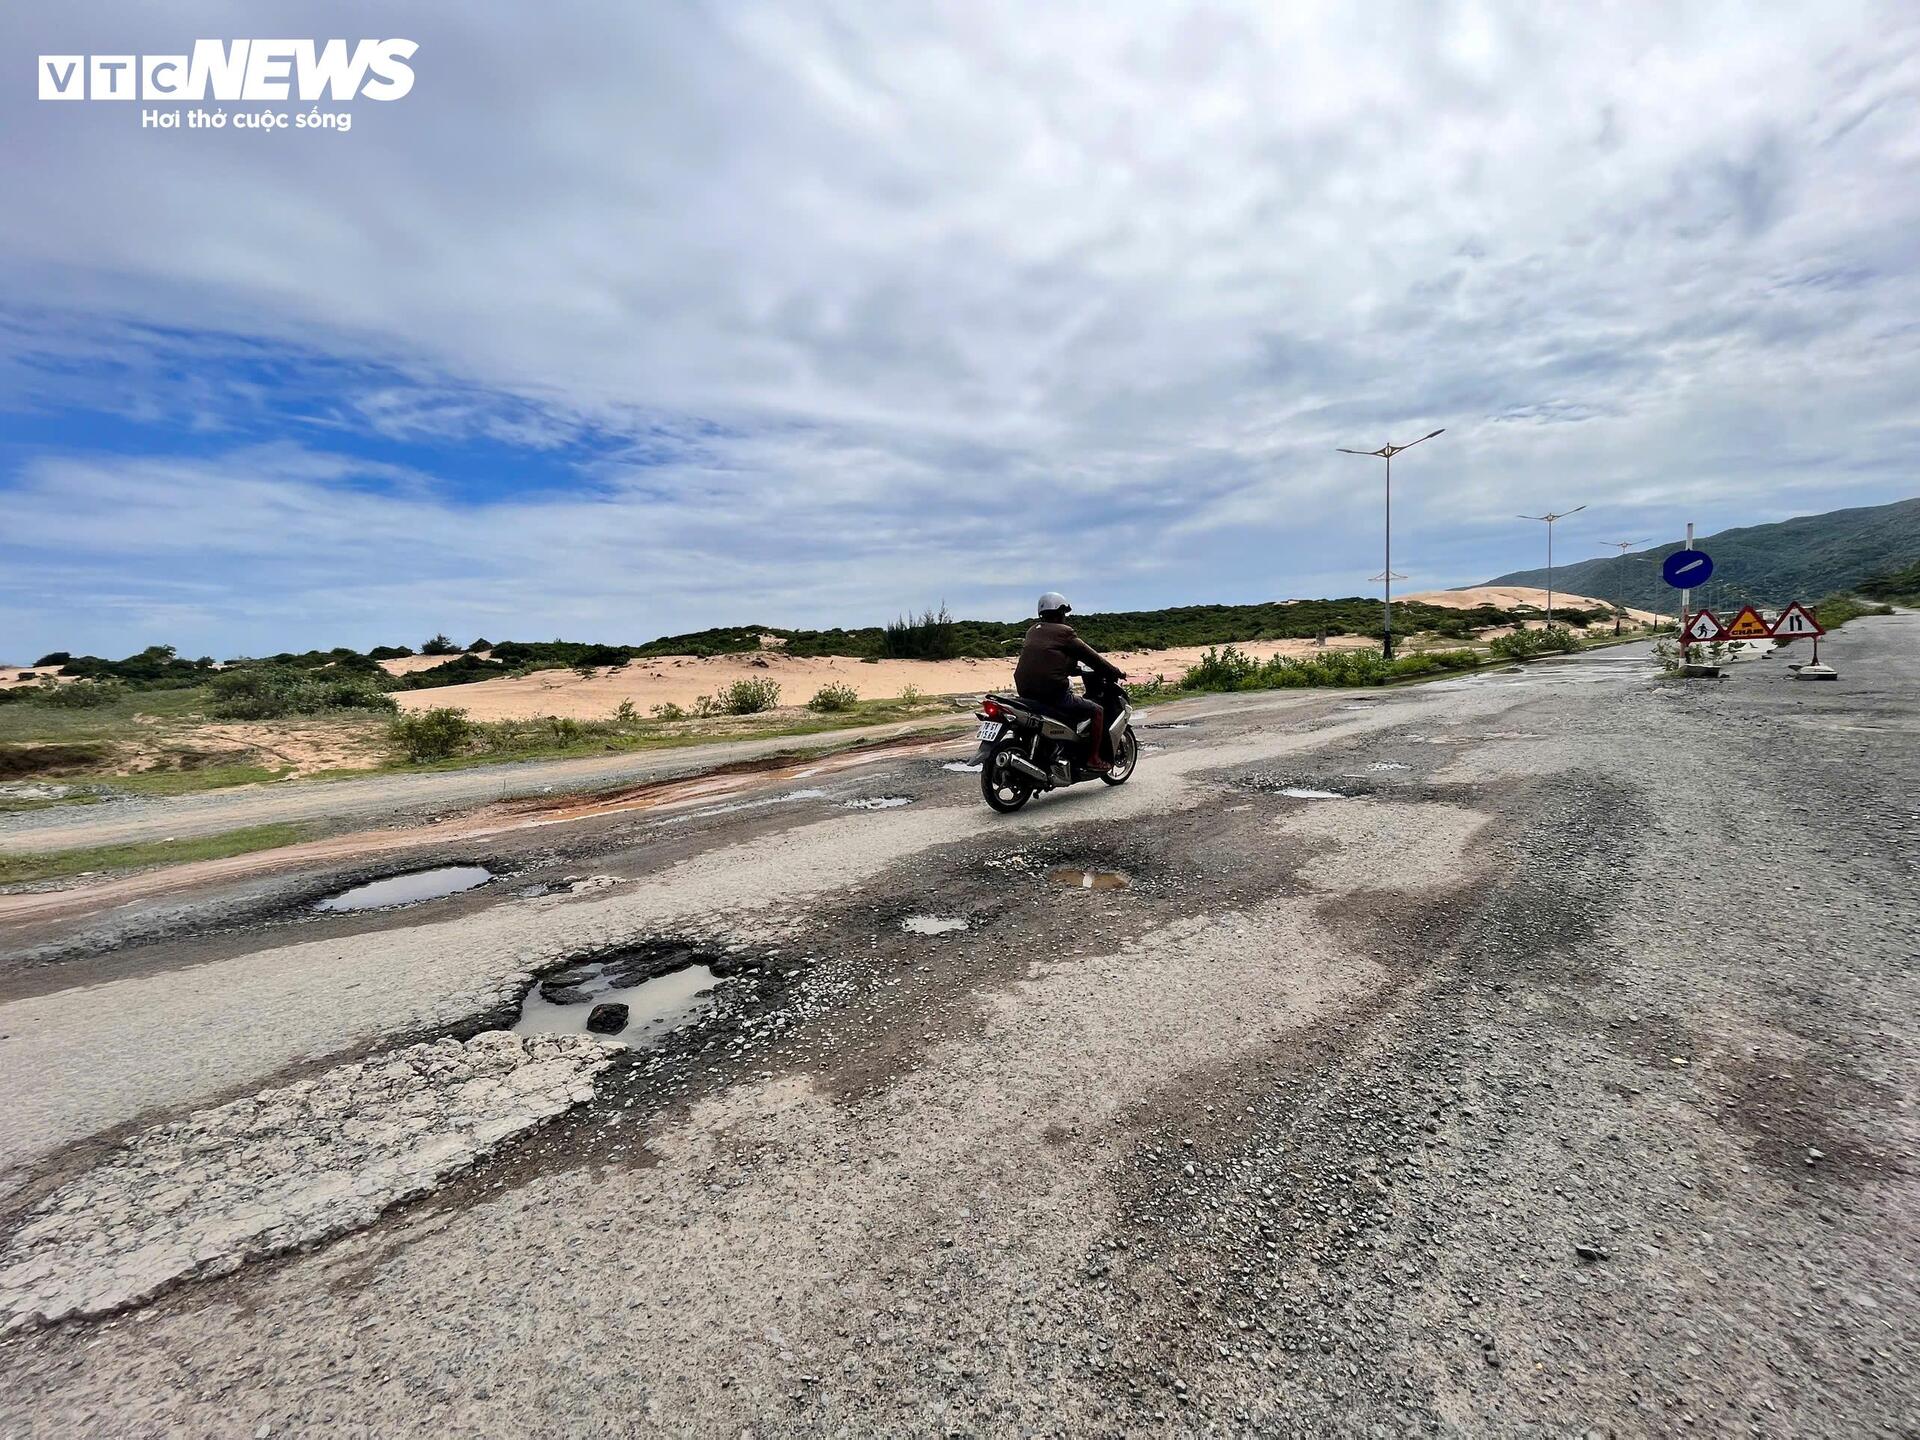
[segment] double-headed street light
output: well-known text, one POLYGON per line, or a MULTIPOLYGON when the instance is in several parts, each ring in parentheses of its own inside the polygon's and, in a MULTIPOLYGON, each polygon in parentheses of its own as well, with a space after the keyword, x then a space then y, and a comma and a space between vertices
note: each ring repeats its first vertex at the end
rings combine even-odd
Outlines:
POLYGON ((1391 461, 1393 457, 1418 444, 1444 433, 1443 427, 1404 445, 1386 444, 1376 450, 1365 451, 1336 447, 1342 453, 1379 457, 1386 462, 1385 519, 1385 552, 1382 577, 1385 586, 1383 602, 1383 657, 1392 659, 1391 598, 1391 585, 1394 575, 1391 568, 1391 461))
MULTIPOLYGON (((1620 554, 1618 558, 1624 559, 1627 553, 1633 546, 1649 542, 1644 540, 1625 542, 1599 542, 1606 546, 1619 549, 1620 554)), ((1616 600, 1615 635, 1621 634, 1621 620, 1624 607, 1621 601, 1616 600)))
POLYGON ((1553 622, 1553 594, 1552 571, 1553 566, 1552 545, 1552 531, 1553 523, 1562 518, 1585 509, 1587 505, 1583 504, 1565 512, 1549 513, 1539 516, 1522 515, 1517 518, 1544 521, 1547 526, 1547 587, 1548 593, 1547 616, 1547 626, 1551 629, 1553 622))

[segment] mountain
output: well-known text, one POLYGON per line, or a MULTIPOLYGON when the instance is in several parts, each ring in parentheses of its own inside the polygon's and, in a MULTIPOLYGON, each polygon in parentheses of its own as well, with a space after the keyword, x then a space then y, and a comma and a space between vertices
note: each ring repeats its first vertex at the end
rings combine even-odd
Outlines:
MULTIPOLYGON (((1711 556, 1715 569, 1705 597, 1696 591, 1694 602, 1722 609, 1747 603, 1777 604, 1796 599, 1807 601, 1853 589, 1869 579, 1905 568, 1920 558, 1920 496, 1880 506, 1845 509, 1768 524, 1726 530, 1694 542, 1711 556)), ((1666 612, 1676 607, 1678 594, 1661 580, 1660 562, 1683 545, 1676 541, 1623 556, 1588 559, 1553 567, 1553 589, 1666 612)), ((1501 575, 1487 584, 1545 586, 1548 573, 1542 568, 1501 575)))

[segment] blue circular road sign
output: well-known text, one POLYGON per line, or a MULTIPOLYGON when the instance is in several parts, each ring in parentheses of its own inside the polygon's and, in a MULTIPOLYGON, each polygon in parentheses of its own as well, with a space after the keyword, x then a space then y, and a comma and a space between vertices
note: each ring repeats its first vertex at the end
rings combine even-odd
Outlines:
POLYGON ((1698 588, 1712 575, 1713 562, 1705 552, 1693 549, 1681 549, 1668 556, 1663 563, 1662 573, 1667 585, 1677 589, 1698 588))

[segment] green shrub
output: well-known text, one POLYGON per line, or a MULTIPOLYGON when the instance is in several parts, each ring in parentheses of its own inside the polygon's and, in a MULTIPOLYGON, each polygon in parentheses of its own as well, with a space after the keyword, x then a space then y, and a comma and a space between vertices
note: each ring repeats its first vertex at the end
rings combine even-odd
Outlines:
POLYGON ((465 751, 474 739, 474 727, 465 710, 453 708, 434 708, 422 712, 400 715, 390 724, 388 736, 391 747, 408 762, 418 763, 452 757, 465 751))
POLYGON ((650 713, 655 720, 666 722, 680 721, 687 718, 687 710, 672 701, 651 706, 650 713))
POLYGON ((259 720, 338 709, 395 710, 395 701, 371 678, 357 674, 330 675, 325 672, 300 671, 275 665, 250 665, 220 673, 208 685, 208 713, 219 720, 259 720))
POLYGON ((1890 615, 1894 613, 1893 608, 1886 604, 1864 604, 1850 596, 1836 595, 1818 601, 1811 607, 1816 620, 1824 630, 1836 629, 1853 619, 1865 615, 1890 615))
POLYGON ((720 709, 728 715, 748 715, 771 710, 777 705, 781 687, 777 682, 763 678, 750 678, 734 682, 720 692, 719 701, 720 709))
POLYGON ((126 687, 122 682, 111 680, 79 680, 63 685, 50 680, 45 680, 27 692, 36 703, 60 709, 91 709, 111 704, 125 693, 126 687))
POLYGON ((700 695, 693 701, 690 712, 694 718, 710 718, 726 713, 723 704, 710 695, 700 695))
POLYGON ((474 639, 465 649, 468 654, 481 651, 490 651, 492 647, 490 641, 483 637, 474 639))
POLYGON ((919 703, 924 699, 924 695, 917 685, 909 683, 902 689, 897 698, 900 703, 911 706, 919 703))
POLYGON ((401 646, 377 646, 368 652, 368 658, 377 661, 388 659, 411 657, 415 653, 411 647, 401 646))
POLYGON ((902 616, 885 626, 882 638, 882 654, 889 658, 946 659, 955 657, 959 652, 956 623, 943 601, 939 611, 924 611, 917 620, 902 616))
POLYGON ((1239 689, 1260 670, 1259 663, 1231 644, 1222 649, 1209 648, 1200 661, 1188 669, 1181 683, 1183 689, 1208 691, 1229 691, 1239 689))
POLYGON ((33 668, 38 669, 44 667, 60 667, 69 662, 72 658, 69 652, 50 652, 36 661, 33 668))
POLYGON ((1518 630, 1490 641, 1490 648, 1494 654, 1516 661, 1525 661, 1548 653, 1570 653, 1579 649, 1579 641, 1571 631, 1560 625, 1537 630, 1518 630))
POLYGON ((419 653, 429 656, 449 656, 462 653, 459 646, 442 632, 431 637, 422 644, 419 653))
POLYGON ((839 713, 853 710, 858 702, 858 693, 853 687, 838 683, 830 683, 821 688, 807 703, 807 708, 818 713, 839 713))
POLYGON ((637 707, 631 698, 624 698, 616 709, 612 718, 614 724, 623 727, 638 726, 641 722, 641 717, 637 707))

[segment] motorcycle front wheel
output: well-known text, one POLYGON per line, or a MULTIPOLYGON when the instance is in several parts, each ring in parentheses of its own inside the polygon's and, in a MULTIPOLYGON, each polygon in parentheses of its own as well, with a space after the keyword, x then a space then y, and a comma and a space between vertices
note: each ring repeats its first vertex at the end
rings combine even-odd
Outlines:
POLYGON ((1032 783, 1009 767, 998 763, 1005 752, 1003 748, 990 754, 981 766, 981 785, 983 796, 989 807, 1000 813, 1012 813, 1022 808, 1033 795, 1032 783))
POLYGON ((1139 757, 1139 746, 1132 727, 1128 725, 1123 731, 1118 744, 1115 762, 1109 772, 1102 774, 1100 778, 1108 785, 1119 785, 1125 783, 1133 773, 1139 757))

